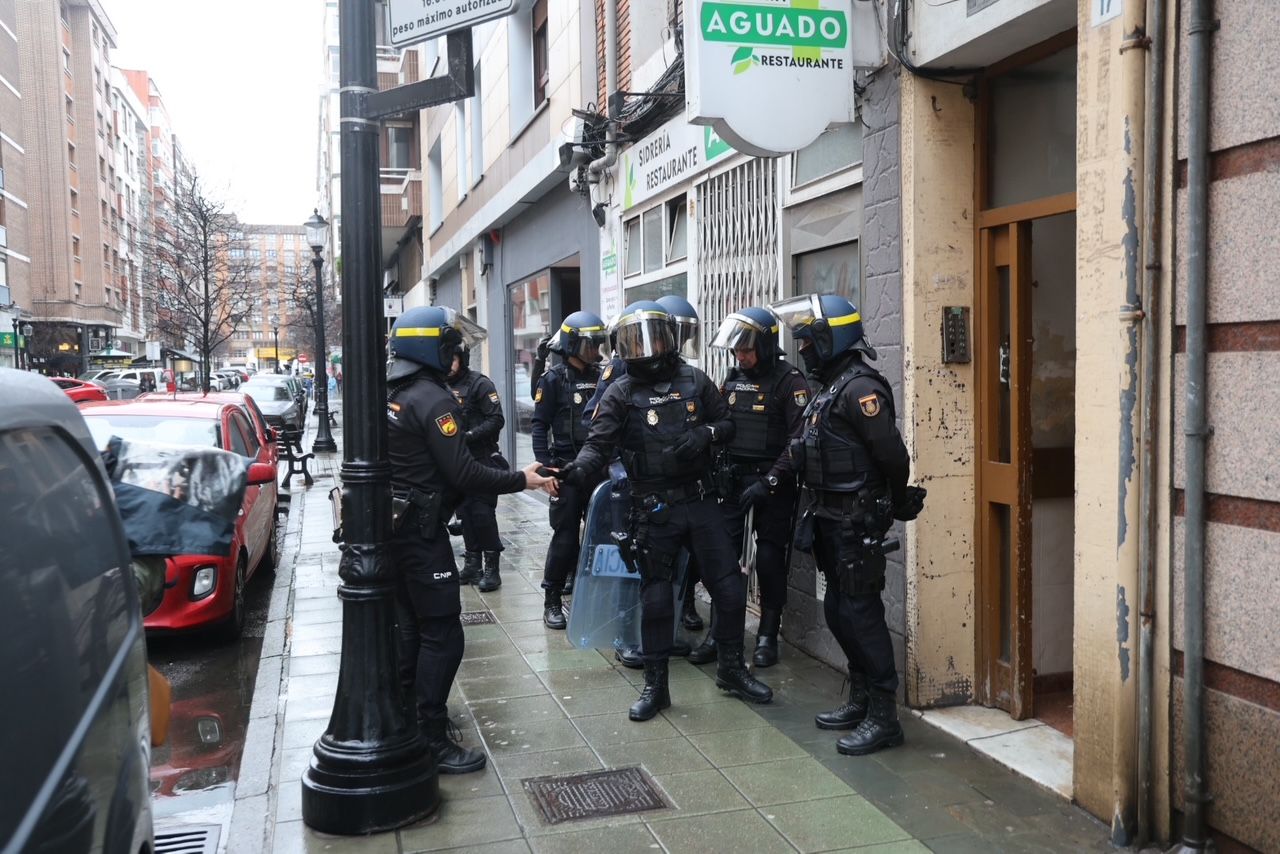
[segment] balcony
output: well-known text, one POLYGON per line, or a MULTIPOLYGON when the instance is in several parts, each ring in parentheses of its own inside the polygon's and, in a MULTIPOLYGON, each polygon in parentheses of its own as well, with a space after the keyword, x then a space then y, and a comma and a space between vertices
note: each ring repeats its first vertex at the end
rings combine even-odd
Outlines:
POLYGON ((418 51, 410 49, 402 53, 394 48, 378 46, 377 53, 378 91, 384 91, 403 84, 417 82, 420 78, 418 51))
MULTIPOLYGON (((422 218, 422 173, 418 170, 394 169, 381 169, 380 174, 381 208, 381 221, 384 229, 401 229, 409 225, 414 218, 422 218)), ((395 239, 399 239, 399 234, 395 234, 395 239)))

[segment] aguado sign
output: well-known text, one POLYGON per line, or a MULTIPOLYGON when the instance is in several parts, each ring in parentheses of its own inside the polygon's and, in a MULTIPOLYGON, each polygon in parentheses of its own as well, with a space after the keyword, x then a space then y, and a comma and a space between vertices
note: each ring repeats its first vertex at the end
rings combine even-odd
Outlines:
POLYGON ((686 117, 691 123, 709 125, 736 150, 765 157, 804 148, 832 124, 855 120, 852 4, 859 0, 787 0, 780 2, 721 2, 717 0, 694 0, 686 5, 686 117))

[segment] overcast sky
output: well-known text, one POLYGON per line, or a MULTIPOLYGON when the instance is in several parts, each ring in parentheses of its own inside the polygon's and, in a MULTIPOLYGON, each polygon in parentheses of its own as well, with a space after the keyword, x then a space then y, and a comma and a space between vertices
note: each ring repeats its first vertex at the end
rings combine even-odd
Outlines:
POLYGON ((245 222, 300 225, 308 218, 317 200, 315 181, 319 92, 323 73, 322 35, 324 0, 222 0, 216 3, 102 0, 119 36, 112 62, 119 67, 146 69, 157 83, 183 148, 214 194, 226 200, 245 222))

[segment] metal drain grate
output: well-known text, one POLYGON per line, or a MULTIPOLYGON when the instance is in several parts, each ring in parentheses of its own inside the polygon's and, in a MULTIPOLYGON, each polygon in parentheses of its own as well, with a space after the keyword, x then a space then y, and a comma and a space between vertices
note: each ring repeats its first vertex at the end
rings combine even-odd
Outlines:
POLYGON ((216 854, 221 830, 218 825, 176 825, 168 827, 157 827, 155 831, 155 854, 216 854))
POLYGON ((669 804, 647 774, 638 767, 528 779, 522 781, 525 790, 537 807, 544 822, 550 825, 573 821, 637 813, 668 808, 669 804))
POLYGON ((463 626, 476 625, 495 624, 496 621, 491 611, 469 611, 461 613, 460 618, 463 626))

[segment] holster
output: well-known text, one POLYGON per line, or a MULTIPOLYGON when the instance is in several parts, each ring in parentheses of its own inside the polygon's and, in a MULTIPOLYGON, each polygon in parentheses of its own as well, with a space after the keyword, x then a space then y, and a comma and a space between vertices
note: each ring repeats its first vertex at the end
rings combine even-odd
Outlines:
POLYGON ((808 554, 812 554, 814 545, 815 529, 815 514, 811 505, 801 515, 797 523, 793 543, 795 550, 808 554))
POLYGON ((392 502, 392 523, 393 531, 397 532, 406 524, 416 525, 423 539, 431 540, 436 537, 444 520, 441 516, 442 496, 440 492, 426 492, 416 489, 410 489, 406 491, 393 491, 392 502))

